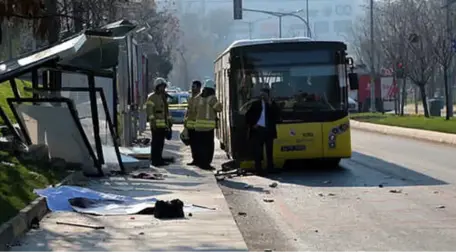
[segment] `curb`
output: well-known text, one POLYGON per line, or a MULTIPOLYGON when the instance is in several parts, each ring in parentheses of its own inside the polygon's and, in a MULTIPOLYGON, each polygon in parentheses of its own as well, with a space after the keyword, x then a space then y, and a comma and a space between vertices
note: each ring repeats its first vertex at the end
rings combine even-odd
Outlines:
MULTIPOLYGON (((42 197, 39 197, 32 202, 23 209, 19 211, 17 215, 5 223, 0 226, 0 251, 4 251, 8 250, 15 241, 26 233, 37 223, 49 212, 47 205, 46 198, 42 197)), ((81 174, 78 172, 74 172, 70 174, 59 183, 56 186, 71 184, 77 180, 81 174)))
POLYGON ((443 133, 432 131, 408 128, 393 126, 382 125, 370 123, 360 122, 361 121, 350 120, 350 127, 354 129, 372 132, 388 135, 397 136, 413 139, 417 140, 430 142, 451 145, 456 146, 456 134, 443 133))

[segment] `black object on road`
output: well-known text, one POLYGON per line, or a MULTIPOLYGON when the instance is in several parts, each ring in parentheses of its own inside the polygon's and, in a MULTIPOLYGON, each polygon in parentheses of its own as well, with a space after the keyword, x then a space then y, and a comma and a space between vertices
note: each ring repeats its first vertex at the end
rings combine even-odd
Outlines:
POLYGON ((66 225, 71 226, 82 227, 96 229, 103 229, 106 227, 102 226, 96 226, 81 224, 65 222, 61 222, 57 221, 56 224, 61 225, 66 225))
POLYGON ((184 205, 182 201, 178 199, 176 199, 169 201, 165 201, 159 200, 155 203, 154 216, 158 219, 166 219, 183 218, 185 217, 183 209, 184 205))

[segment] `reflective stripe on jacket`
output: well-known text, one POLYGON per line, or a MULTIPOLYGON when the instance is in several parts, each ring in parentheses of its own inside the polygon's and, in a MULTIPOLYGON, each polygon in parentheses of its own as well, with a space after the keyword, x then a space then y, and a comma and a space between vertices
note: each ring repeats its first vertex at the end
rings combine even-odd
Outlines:
POLYGON ((146 103, 146 108, 147 118, 150 124, 154 124, 158 128, 164 128, 171 127, 172 123, 172 121, 169 113, 167 100, 162 97, 164 96, 154 93, 150 95, 146 103))
POLYGON ((208 131, 216 128, 216 122, 217 116, 216 114, 222 111, 222 105, 217 99, 214 95, 206 97, 199 95, 197 99, 197 105, 196 109, 197 113, 196 116, 195 131, 208 131))
POLYGON ((198 96, 193 96, 195 97, 191 97, 188 99, 186 115, 184 121, 184 126, 189 129, 194 129, 195 127, 197 112, 197 104, 198 96))

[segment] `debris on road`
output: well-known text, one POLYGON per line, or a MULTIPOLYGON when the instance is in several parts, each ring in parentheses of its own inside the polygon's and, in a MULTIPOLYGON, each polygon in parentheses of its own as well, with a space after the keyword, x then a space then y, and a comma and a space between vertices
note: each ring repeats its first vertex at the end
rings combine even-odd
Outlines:
POLYGON ((216 208, 214 207, 209 207, 193 204, 192 205, 192 206, 205 209, 212 210, 216 210, 216 208))
POLYGON ((264 198, 263 201, 267 203, 271 203, 274 202, 274 199, 272 199, 264 198))
POLYGON ((435 208, 439 209, 442 209, 447 208, 443 205, 440 205, 435 208))
POLYGON ((402 193, 402 190, 400 189, 393 189, 388 192, 392 193, 402 193))
MULTIPOLYGON (((333 193, 328 193, 327 196, 332 196, 330 197, 335 196, 337 195, 333 193)), ((319 193, 318 196, 322 197, 326 196, 322 193, 319 193)))
POLYGON ((139 235, 144 235, 144 232, 140 232, 139 235))
POLYGON ((243 212, 238 212, 238 215, 241 216, 247 216, 247 213, 243 212))
POLYGON ((164 176, 163 174, 155 173, 149 174, 151 173, 142 172, 137 174, 132 174, 131 176, 132 178, 141 179, 159 180, 164 180, 164 176))
POLYGON ((276 188, 278 185, 278 183, 274 182, 270 184, 269 187, 274 188, 276 188))
POLYGON ((80 227, 95 229, 105 229, 105 227, 103 226, 98 226, 83 224, 73 223, 65 222, 61 222, 57 221, 56 224, 60 225, 64 225, 80 227))

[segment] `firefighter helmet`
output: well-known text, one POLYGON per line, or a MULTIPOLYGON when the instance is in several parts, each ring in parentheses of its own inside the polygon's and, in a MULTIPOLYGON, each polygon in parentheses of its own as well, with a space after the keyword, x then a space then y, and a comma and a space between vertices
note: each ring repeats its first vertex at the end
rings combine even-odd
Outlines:
POLYGON ((209 79, 208 78, 205 82, 205 83, 204 87, 207 88, 215 89, 215 82, 213 80, 209 79))
POLYGON ((165 85, 165 88, 168 84, 168 82, 163 78, 159 77, 155 79, 154 82, 154 87, 156 88, 162 85, 165 85))

